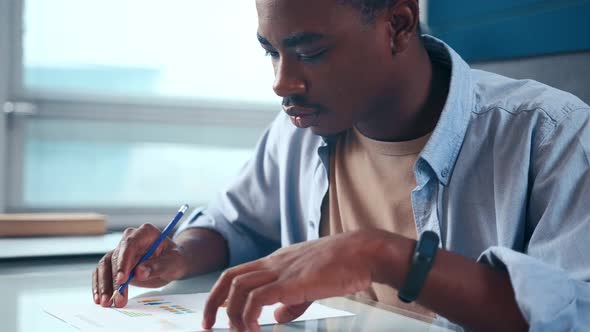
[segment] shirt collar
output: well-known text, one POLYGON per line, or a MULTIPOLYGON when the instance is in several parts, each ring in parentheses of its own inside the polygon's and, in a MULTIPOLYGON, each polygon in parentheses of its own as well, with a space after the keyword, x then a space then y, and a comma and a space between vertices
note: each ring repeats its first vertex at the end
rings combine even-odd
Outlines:
MULTIPOLYGON (((451 68, 451 74, 449 92, 442 113, 430 139, 420 154, 419 158, 424 160, 432 169, 441 183, 447 186, 450 179, 467 130, 470 116, 475 104, 475 96, 473 92, 470 67, 455 51, 442 41, 431 36, 423 35, 423 42, 430 56, 438 61, 449 64, 451 68)), ((419 186, 424 185, 427 178, 418 175, 417 180, 419 186)))

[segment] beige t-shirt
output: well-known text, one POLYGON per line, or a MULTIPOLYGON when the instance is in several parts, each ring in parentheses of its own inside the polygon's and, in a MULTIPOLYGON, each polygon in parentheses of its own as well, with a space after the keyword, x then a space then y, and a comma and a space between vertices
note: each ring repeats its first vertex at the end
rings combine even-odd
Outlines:
MULTIPOLYGON (((411 192, 416 186, 413 168, 418 155, 428 140, 430 134, 414 140, 401 142, 386 142, 373 140, 363 135, 354 128, 341 135, 332 149, 330 159, 329 192, 322 205, 322 217, 320 227, 320 237, 359 229, 376 228, 400 234, 409 238, 416 239, 416 229, 411 201, 411 192)), ((357 296, 421 313, 431 315, 429 311, 415 304, 405 304, 398 299, 396 290, 386 285, 374 283, 367 291, 361 292, 357 296)))

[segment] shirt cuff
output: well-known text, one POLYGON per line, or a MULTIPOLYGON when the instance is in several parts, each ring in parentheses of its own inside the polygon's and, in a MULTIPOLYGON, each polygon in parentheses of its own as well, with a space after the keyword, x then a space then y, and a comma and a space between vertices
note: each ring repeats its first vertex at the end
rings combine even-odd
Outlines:
POLYGON ((477 261, 495 268, 507 271, 514 291, 517 304, 531 331, 566 330, 575 325, 583 309, 577 306, 577 301, 576 289, 580 286, 585 289, 588 296, 588 284, 570 278, 565 270, 548 264, 538 259, 505 247, 494 246, 483 252, 477 261))

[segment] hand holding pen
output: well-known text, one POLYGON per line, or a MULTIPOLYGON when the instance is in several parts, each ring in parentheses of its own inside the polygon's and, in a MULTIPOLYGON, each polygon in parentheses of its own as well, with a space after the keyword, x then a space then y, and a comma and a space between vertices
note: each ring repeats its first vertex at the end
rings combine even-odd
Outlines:
POLYGON ((125 230, 122 240, 117 247, 102 258, 92 276, 93 301, 105 307, 113 305, 117 307, 124 307, 127 302, 127 290, 129 283, 142 287, 160 287, 181 277, 183 272, 181 268, 183 260, 178 247, 168 236, 189 207, 184 204, 175 216, 162 232, 153 225, 145 224, 136 229, 132 228, 125 230))
MULTIPOLYGON (((135 265, 132 269, 127 280, 123 283, 114 291, 112 296, 110 300, 114 306, 114 300, 117 294, 123 295, 123 293, 133 279, 135 275, 135 269, 141 264, 150 259, 163 240, 164 240, 176 225, 179 220, 181 219, 188 208, 188 205, 184 204, 179 210, 176 215, 165 228, 160 235, 154 242, 147 251, 140 259, 135 265)), ((120 282, 124 278, 124 274, 117 274, 117 281, 120 282)))

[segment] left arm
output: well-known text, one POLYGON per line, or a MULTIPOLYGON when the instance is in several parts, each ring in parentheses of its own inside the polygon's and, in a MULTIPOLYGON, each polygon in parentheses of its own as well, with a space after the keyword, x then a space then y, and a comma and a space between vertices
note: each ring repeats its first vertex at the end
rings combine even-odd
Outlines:
MULTIPOLYGON (((471 330, 480 331, 526 331, 528 326, 517 305, 508 272, 493 269, 488 266, 446 250, 439 250, 433 264, 417 302, 422 305, 452 321, 471 330)), ((376 270, 373 281, 387 284, 397 290, 401 287, 409 270, 416 241, 385 233, 380 235, 384 244, 385 249, 380 253, 375 253, 380 261, 376 270)))
MULTIPOLYGON (((348 294, 368 288, 371 282, 385 283, 395 288, 400 287, 409 269, 411 258, 416 242, 398 235, 378 230, 364 230, 342 234, 281 249, 268 257, 227 270, 214 286, 205 310, 203 327, 209 328, 213 326, 217 308, 228 298, 227 310, 233 325, 239 329, 257 330, 256 321, 262 306, 280 302, 285 305, 274 314, 279 322, 289 321, 300 315, 313 300, 348 294)), ((420 304, 466 327, 477 330, 526 330, 527 325, 518 309, 507 273, 494 270, 484 265, 444 250, 440 250, 418 300, 420 304)))
MULTIPOLYGON (((590 110, 586 108, 570 109, 534 149, 530 174, 531 186, 527 209, 527 245, 523 254, 504 247, 490 247, 479 259, 486 265, 444 250, 439 251, 418 300, 422 305, 468 328, 478 330, 554 330, 575 330, 590 326, 590 216, 588 205, 590 201, 590 110)), ((310 301, 353 293, 368 288, 372 281, 388 284, 398 290, 407 275, 416 241, 375 229, 346 233, 281 249, 265 258, 227 270, 214 286, 204 314, 204 327, 212 327, 217 307, 228 298, 228 314, 235 327, 257 330, 256 319, 263 305, 281 302, 286 305, 278 309, 274 316, 280 323, 292 320, 303 312, 310 301)))

